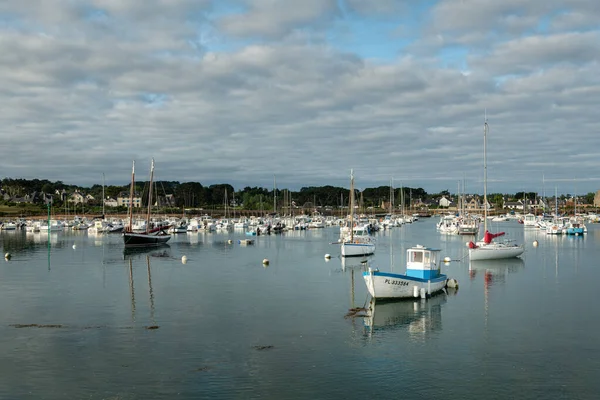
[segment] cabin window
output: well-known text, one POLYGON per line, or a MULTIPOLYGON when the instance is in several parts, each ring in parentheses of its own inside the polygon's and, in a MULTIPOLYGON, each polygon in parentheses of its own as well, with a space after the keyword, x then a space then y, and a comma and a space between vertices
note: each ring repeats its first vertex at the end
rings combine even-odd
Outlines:
POLYGON ((412 262, 417 262, 421 263, 423 260, 423 253, 421 252, 413 252, 412 255, 412 262))
POLYGON ((424 264, 429 264, 430 262, 430 252, 428 251, 426 252, 424 252, 424 264))

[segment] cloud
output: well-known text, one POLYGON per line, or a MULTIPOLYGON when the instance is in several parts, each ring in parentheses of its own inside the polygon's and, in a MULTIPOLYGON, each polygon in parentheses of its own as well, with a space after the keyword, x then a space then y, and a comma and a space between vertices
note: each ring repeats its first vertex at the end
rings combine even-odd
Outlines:
POLYGON ((405 12, 409 9, 410 1, 404 0, 371 0, 367 1, 359 0, 344 0, 343 3, 348 9, 356 13, 364 15, 382 15, 389 16, 396 15, 399 13, 405 12))
MULTIPOLYGON (((451 187, 466 176, 473 188, 480 184, 483 113, 487 108, 490 127, 489 149, 490 175, 496 182, 489 190, 521 190, 525 185, 538 186, 543 171, 548 179, 576 178, 580 169, 576 154, 586 154, 600 127, 596 116, 600 82, 598 75, 598 30, 571 30, 585 23, 565 22, 565 18, 584 12, 591 3, 575 2, 570 11, 556 14, 556 3, 520 2, 513 0, 503 3, 465 1, 475 15, 462 22, 448 6, 467 7, 457 2, 441 1, 433 9, 411 10, 412 15, 424 15, 410 35, 420 35, 417 42, 384 61, 366 58, 351 47, 339 48, 331 37, 342 17, 336 1, 307 1, 286 9, 278 2, 244 2, 245 8, 216 9, 216 2, 104 2, 17 3, 0 5, 0 75, 4 78, 0 91, 0 137, 4 176, 50 179, 79 184, 96 184, 104 171, 108 184, 127 184, 132 158, 142 163, 155 157, 157 179, 270 186, 275 173, 282 188, 330 184, 348 186, 348 170, 354 167, 359 187, 386 185, 390 178, 433 191, 451 187), (547 22, 548 32, 526 32, 538 12, 553 14, 547 22), (204 31, 210 30, 219 44, 233 44, 223 49, 199 39, 204 31), (488 14, 488 28, 471 19, 488 14), (449 18, 433 29, 445 9, 449 18), (302 29, 314 31, 304 37, 302 29), (499 26, 501 34, 491 35, 499 26)), ((362 8, 360 3, 346 0, 346 5, 366 27, 389 9, 392 15, 410 2, 381 2, 362 8)), ((595 169, 593 158, 585 157, 587 171, 595 169)), ((596 190, 592 180, 581 190, 596 190)), ((345 24, 345 29, 355 29, 356 24, 345 24)), ((382 42, 399 38, 381 37, 382 42)))
POLYGON ((295 2, 291 7, 289 3, 276 0, 246 0, 247 11, 226 16, 218 24, 225 33, 235 36, 254 36, 274 39, 283 37, 291 33, 296 29, 319 24, 332 19, 338 12, 337 0, 306 0, 295 2))

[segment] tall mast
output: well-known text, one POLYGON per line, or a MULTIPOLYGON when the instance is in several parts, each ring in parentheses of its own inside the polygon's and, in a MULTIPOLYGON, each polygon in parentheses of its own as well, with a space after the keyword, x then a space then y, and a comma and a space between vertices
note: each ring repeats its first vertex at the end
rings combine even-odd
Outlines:
POLYGON ((129 222, 128 231, 132 233, 133 215, 133 200, 134 196, 135 174, 135 160, 133 160, 132 171, 132 175, 130 191, 129 212, 129 222))
POLYGON ((102 183, 102 215, 104 219, 105 217, 105 195, 104 191, 105 185, 105 175, 103 172, 102 176, 103 180, 102 178, 103 185, 102 183))
POLYGON ((460 194, 460 181, 458 181, 457 186, 457 208, 459 215, 462 215, 462 206, 460 194))
POLYGON ((487 139, 487 132, 489 128, 487 121, 487 116, 485 116, 484 127, 484 149, 483 153, 484 171, 484 234, 487 230, 487 174, 487 161, 486 157, 487 157, 486 151, 487 139))
POLYGON ((276 192, 276 179, 274 174, 274 214, 276 214, 276 197, 277 199, 276 192))
POLYGON ((351 169, 351 173, 350 192, 350 198, 349 202, 350 208, 350 236, 352 242, 353 240, 353 223, 354 203, 354 182, 353 169, 351 169))
POLYGON ((393 183, 393 177, 390 182, 390 218, 394 217, 393 216, 393 202, 394 198, 393 183))
POLYGON ((543 172, 542 177, 543 182, 542 189, 542 198, 544 206, 543 209, 543 214, 545 214, 546 210, 546 203, 545 186, 545 176, 543 172))
POLYGON ((148 232, 150 225, 150 221, 152 202, 152 189, 153 181, 154 163, 154 159, 152 158, 149 187, 148 202, 147 218, 146 223, 146 232, 148 232))

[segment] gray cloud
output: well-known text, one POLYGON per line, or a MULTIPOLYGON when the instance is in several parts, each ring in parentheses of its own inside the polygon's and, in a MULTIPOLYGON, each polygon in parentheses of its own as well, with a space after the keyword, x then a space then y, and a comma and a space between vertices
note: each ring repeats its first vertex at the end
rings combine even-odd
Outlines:
POLYGON ((410 0, 371 0, 367 1, 361 0, 344 0, 343 3, 351 10, 357 13, 365 15, 384 15, 389 16, 405 12, 411 3, 410 0))
MULTIPOLYGON (((378 63, 335 49, 324 40, 309 45, 294 29, 323 23, 337 13, 337 2, 306 2, 296 10, 270 7, 268 2, 253 3, 245 13, 266 24, 247 27, 241 19, 208 20, 203 13, 211 8, 208 2, 186 2, 174 7, 165 1, 154 1, 155 13, 140 9, 137 2, 93 2, 103 16, 99 22, 64 3, 51 9, 42 1, 37 7, 1 5, 0 12, 20 22, 0 27, 0 107, 0 128, 2 175, 12 177, 43 178, 81 184, 98 183, 104 171, 108 184, 127 184, 132 158, 137 160, 143 180, 144 160, 156 159, 158 179, 211 183, 228 182, 238 186, 271 185, 274 173, 281 188, 331 184, 347 186, 350 167, 355 169, 358 187, 387 185, 390 178, 431 191, 456 187, 456 181, 467 177, 467 186, 477 191, 481 186, 483 113, 487 107, 490 126, 489 153, 491 191, 539 189, 543 172, 546 179, 581 180, 580 191, 596 190, 596 162, 587 149, 598 144, 597 100, 600 89, 598 73, 598 31, 554 33, 491 41, 483 52, 477 45, 467 54, 468 72, 441 66, 434 36, 424 36, 419 43, 434 43, 425 53, 400 56, 392 62, 378 63), (272 39, 263 43, 247 43, 229 51, 213 51, 192 43, 206 24, 216 28, 216 35, 257 35, 272 39)), ((506 12, 478 2, 470 4, 500 17, 489 20, 502 22, 506 12)), ((464 34, 448 22, 441 34, 453 40, 464 34)), ((522 5, 524 17, 547 6, 522 5)), ((466 32, 470 27, 456 22, 466 32)), ((521 3, 509 1, 515 9, 521 3)))
POLYGON ((297 28, 312 24, 318 24, 328 20, 338 13, 337 0, 305 0, 292 3, 274 0, 245 0, 248 12, 226 16, 220 23, 220 27, 227 33, 236 36, 256 36, 270 38, 280 38, 290 33, 297 28))

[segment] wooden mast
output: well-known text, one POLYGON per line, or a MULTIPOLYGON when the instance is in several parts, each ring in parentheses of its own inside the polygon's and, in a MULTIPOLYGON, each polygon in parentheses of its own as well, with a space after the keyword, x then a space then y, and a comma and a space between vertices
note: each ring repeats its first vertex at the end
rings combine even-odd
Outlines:
POLYGON ((135 173, 135 160, 133 160, 132 173, 131 185, 130 190, 129 212, 129 225, 127 229, 128 233, 133 231, 132 227, 133 221, 133 203, 134 193, 135 177, 134 179, 135 173))
POLYGON ((150 221, 152 202, 152 189, 153 181, 154 163, 154 159, 152 158, 150 177, 149 187, 148 202, 147 214, 146 225, 146 233, 148 233, 150 226, 150 221))

